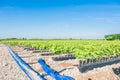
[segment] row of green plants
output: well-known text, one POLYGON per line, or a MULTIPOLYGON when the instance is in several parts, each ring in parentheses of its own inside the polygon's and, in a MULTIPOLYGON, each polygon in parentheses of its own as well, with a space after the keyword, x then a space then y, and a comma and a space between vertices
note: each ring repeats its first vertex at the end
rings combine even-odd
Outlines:
POLYGON ((81 59, 88 59, 88 58, 92 59, 96 59, 102 57, 110 56, 114 56, 116 54, 120 54, 120 41, 118 40, 113 41, 101 40, 7 40, 3 41, 3 42, 7 43, 12 46, 16 46, 17 45, 30 47, 41 50, 48 50, 51 52, 49 53, 58 54, 71 53, 75 55, 76 58, 81 59))

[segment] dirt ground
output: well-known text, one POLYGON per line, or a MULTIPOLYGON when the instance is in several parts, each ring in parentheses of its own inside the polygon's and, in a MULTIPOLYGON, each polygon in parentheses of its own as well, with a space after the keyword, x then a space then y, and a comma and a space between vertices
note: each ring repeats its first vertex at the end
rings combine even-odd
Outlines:
POLYGON ((12 58, 9 53, 7 49, 4 45, 0 44, 0 80, 29 80, 27 77, 21 70, 12 58))
MULTIPOLYGON (((112 68, 116 68, 120 67, 120 63, 111 65, 108 65, 101 68, 97 68, 92 70, 85 73, 83 73, 79 72, 79 70, 77 66, 73 66, 75 65, 79 65, 79 60, 75 59, 60 61, 53 61, 51 57, 50 56, 44 57, 39 54, 41 54, 40 52, 36 53, 33 53, 33 51, 29 51, 25 50, 21 47, 19 47, 15 46, 17 47, 12 47, 13 50, 24 60, 30 65, 33 69, 41 74, 44 74, 44 72, 41 67, 41 66, 37 61, 38 58, 43 58, 50 67, 59 72, 60 72, 61 75, 65 75, 73 77, 76 80, 120 80, 120 77, 113 72, 112 68)), ((1 70, 0 76, 0 80, 28 80, 24 74, 13 60, 9 54, 8 50, 7 49, 4 45, 1 45, 0 48, 0 62, 1 60, 0 67, 0 72, 1 70)), ((48 80, 54 80, 54 79, 47 75, 45 76, 44 77, 48 80)))

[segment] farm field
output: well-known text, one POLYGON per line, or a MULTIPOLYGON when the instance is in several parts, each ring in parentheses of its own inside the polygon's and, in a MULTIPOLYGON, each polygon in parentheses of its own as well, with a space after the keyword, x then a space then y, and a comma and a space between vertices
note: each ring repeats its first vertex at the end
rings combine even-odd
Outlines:
POLYGON ((120 22, 120 0, 0 0, 0 31, 0 80, 120 80, 120 22))
MULTIPOLYGON (((70 52, 69 48, 73 46, 69 46, 72 45, 75 47, 70 50, 74 49, 73 50, 73 51, 75 50, 81 49, 76 47, 79 46, 80 46, 81 43, 84 48, 83 47, 83 51, 85 47, 89 50, 91 46, 87 47, 85 46, 91 45, 89 44, 94 45, 94 47, 94 48, 102 48, 99 46, 104 46, 104 50, 108 48, 111 49, 115 48, 116 52, 120 49, 119 41, 113 41, 95 40, 5 40, 7 41, 2 41, 2 43, 6 43, 10 45, 13 50, 28 63, 29 63, 30 66, 38 72, 40 73, 44 73, 44 72, 41 68, 41 66, 37 63, 37 58, 40 57, 44 59, 48 65, 49 65, 54 69, 59 72, 60 71, 61 71, 60 74, 70 76, 74 78, 76 80, 120 80, 120 77, 113 72, 112 68, 119 68, 120 64, 120 63, 115 64, 111 65, 108 65, 101 68, 97 68, 92 70, 85 73, 81 73, 76 65, 78 65, 79 64, 79 60, 89 58, 90 58, 91 57, 83 57, 84 58, 78 57, 77 56, 78 54, 76 55, 77 59, 72 59, 60 61, 55 61, 51 59, 51 55, 45 56, 43 56, 39 55, 48 52, 51 54, 52 54, 56 55, 61 54, 59 55, 68 53, 69 54, 74 54, 75 56, 75 53, 70 52), (59 47, 61 46, 65 46, 55 50, 55 48, 52 48, 56 51, 57 51, 57 52, 52 51, 49 46, 47 46, 48 44, 52 46, 50 47, 54 47, 52 45, 59 47), (59 49, 61 50, 66 46, 68 46, 64 43, 69 44, 68 52, 63 50, 63 51, 64 52, 58 51, 59 50, 59 49), (39 50, 43 52, 32 53, 36 50, 39 50), (28 46, 30 49, 27 50, 28 46), (95 44, 96 45, 98 46, 95 47, 95 44), (30 48, 34 48, 35 49, 32 49, 30 48), (104 45, 100 45, 101 44, 102 44, 104 45), (104 76, 105 75, 107 76, 104 76)), ((54 80, 54 79, 47 76, 44 77, 48 80, 54 80)), ((104 54, 105 57, 106 56, 112 56, 117 53, 112 54, 114 53, 110 54, 112 55, 104 54)), ((102 55, 98 57, 92 57, 91 58, 97 58, 102 57, 103 55, 102 55)), ((6 47, 2 45, 3 48, 0 49, 2 50, 4 48, 6 47)), ((79 54, 79 55, 83 53, 80 52, 79 54)), ((97 51, 98 49, 93 49, 97 51)), ((1 54, 4 56, 6 55, 1 54)), ((8 50, 6 49, 5 49, 6 51, 8 50)), ((5 53, 8 54, 10 53, 5 53)), ((78 50, 80 51, 82 50, 78 50)), ((95 52, 94 50, 93 52, 95 52)), ((84 53, 86 53, 85 51, 84 53)), ((89 54, 87 55, 89 56, 89 54)))
POLYGON ((78 59, 82 60, 85 59, 97 59, 103 57, 107 57, 107 56, 111 57, 112 56, 119 55, 120 53, 120 41, 118 40, 113 41, 101 40, 7 40, 2 42, 5 42, 12 46, 16 46, 16 45, 29 47, 40 50, 44 50, 48 51, 52 54, 62 54, 69 53, 67 54, 71 53, 78 59))

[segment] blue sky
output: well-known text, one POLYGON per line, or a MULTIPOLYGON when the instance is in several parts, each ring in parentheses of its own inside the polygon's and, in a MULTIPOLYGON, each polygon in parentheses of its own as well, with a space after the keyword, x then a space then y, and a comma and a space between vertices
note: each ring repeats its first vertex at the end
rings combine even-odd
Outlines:
POLYGON ((105 34, 109 34, 120 33, 120 1, 118 0, 0 0, 0 38, 9 38, 14 37, 21 38, 25 37, 26 38, 71 38, 69 37, 76 38, 95 39, 99 39, 103 38, 105 34))

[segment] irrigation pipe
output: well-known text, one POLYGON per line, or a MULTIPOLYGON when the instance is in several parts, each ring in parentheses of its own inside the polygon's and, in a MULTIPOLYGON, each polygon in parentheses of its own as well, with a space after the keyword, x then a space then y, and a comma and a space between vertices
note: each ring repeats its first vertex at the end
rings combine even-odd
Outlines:
POLYGON ((43 76, 38 73, 32 68, 22 59, 8 46, 6 44, 6 48, 7 46, 9 53, 10 51, 10 54, 15 61, 21 69, 27 76, 30 80, 35 80, 33 78, 26 69, 27 69, 36 76, 37 80, 38 80, 39 77, 39 80, 46 80, 43 76))

